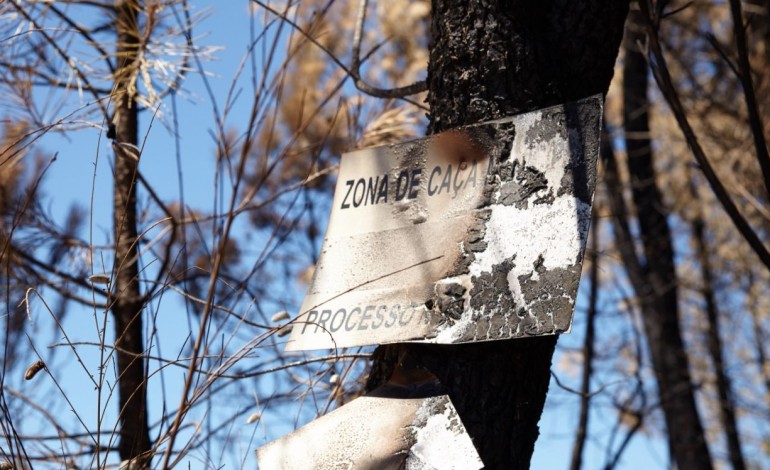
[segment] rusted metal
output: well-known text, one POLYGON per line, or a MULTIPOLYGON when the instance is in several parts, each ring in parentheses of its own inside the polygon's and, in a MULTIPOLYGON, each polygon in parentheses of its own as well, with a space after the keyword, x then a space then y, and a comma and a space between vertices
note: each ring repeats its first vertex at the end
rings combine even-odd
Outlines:
POLYGON ((461 343, 560 333, 570 330, 590 218, 595 181, 602 107, 601 95, 591 98, 391 146, 356 151, 343 155, 327 233, 312 281, 288 343, 287 350, 317 349, 410 341, 461 343))

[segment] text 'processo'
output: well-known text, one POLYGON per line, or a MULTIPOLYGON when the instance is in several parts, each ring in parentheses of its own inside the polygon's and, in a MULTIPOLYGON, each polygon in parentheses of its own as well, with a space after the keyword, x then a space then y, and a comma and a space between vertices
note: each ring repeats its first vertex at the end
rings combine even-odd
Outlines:
POLYGON ((303 321, 305 322, 301 329, 300 334, 304 334, 309 329, 314 333, 325 331, 334 333, 338 331, 361 331, 369 329, 390 328, 396 326, 405 326, 415 321, 421 321, 425 324, 431 323, 431 312, 415 304, 407 305, 371 305, 362 307, 315 310, 311 310, 303 321))
POLYGON ((429 197, 440 195, 448 195, 453 198, 466 189, 470 187, 476 188, 477 184, 481 185, 486 172, 479 173, 478 169, 479 163, 475 159, 471 162, 463 161, 455 165, 436 166, 424 175, 422 167, 409 170, 402 170, 397 176, 386 174, 355 179, 350 179, 345 181, 346 190, 340 206, 341 209, 357 208, 361 206, 374 205, 386 203, 390 200, 395 202, 417 198, 422 187, 423 179, 427 176, 425 191, 429 197))

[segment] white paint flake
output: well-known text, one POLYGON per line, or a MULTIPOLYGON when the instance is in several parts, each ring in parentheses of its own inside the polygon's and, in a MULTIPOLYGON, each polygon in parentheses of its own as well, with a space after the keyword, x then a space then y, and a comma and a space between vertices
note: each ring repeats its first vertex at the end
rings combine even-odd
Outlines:
MULTIPOLYGON (((474 259, 469 268, 471 278, 479 278, 483 275, 500 276, 493 272, 495 266, 508 261, 513 264, 506 277, 511 295, 518 307, 527 307, 520 280, 523 275, 531 281, 537 281, 540 277, 535 265, 539 263, 546 271, 558 268, 569 268, 579 262, 584 250, 590 221, 591 205, 582 201, 570 192, 557 195, 565 174, 572 144, 579 140, 573 129, 567 129, 565 134, 555 133, 548 136, 539 136, 537 128, 546 118, 542 112, 534 112, 519 116, 516 125, 516 132, 509 159, 517 167, 514 181, 500 181, 493 202, 489 207, 490 215, 485 225, 485 251, 474 253, 474 259), (500 203, 506 186, 520 183, 516 179, 525 176, 519 175, 524 169, 533 169, 543 175, 547 184, 516 204, 506 205, 500 203)), ((466 300, 466 307, 460 319, 442 325, 433 341, 439 343, 452 343, 468 337, 469 333, 474 332, 478 318, 502 313, 473 309, 466 300)), ((505 332, 500 331, 492 336, 503 337, 505 332)), ((511 330, 508 335, 519 333, 511 330)))
POLYGON ((438 399, 443 401, 445 397, 427 399, 416 413, 415 424, 419 423, 414 430, 415 441, 410 450, 410 454, 405 463, 405 470, 471 470, 483 468, 483 464, 455 410, 447 399, 443 413, 437 414, 431 414, 438 399))
MULTIPOLYGON (((507 279, 510 291, 517 305, 526 306, 519 277, 531 275, 533 280, 538 280, 538 273, 535 269, 535 264, 542 255, 545 270, 570 267, 576 263, 585 246, 588 229, 586 221, 590 220, 591 207, 576 198, 570 196, 559 198, 551 205, 541 205, 531 206, 527 209, 519 209, 513 206, 496 205, 491 208, 491 217, 487 224, 484 240, 487 244, 487 250, 476 254, 474 262, 469 267, 470 275, 453 277, 442 281, 450 281, 468 285, 471 277, 478 277, 493 270, 493 266, 513 258, 514 266, 508 274, 507 279), (530 243, 511 243, 511 240, 528 240, 530 243)), ((444 325, 430 342, 451 343, 463 337, 475 328, 477 317, 496 313, 473 310, 466 300, 466 307, 460 319, 453 323, 444 325)))
POLYGON ((536 279, 538 274, 534 269, 535 262, 542 256, 544 269, 564 268, 574 265, 585 241, 586 227, 584 221, 590 218, 590 206, 573 197, 557 198, 552 205, 534 205, 527 209, 498 205, 492 207, 484 241, 489 245, 485 251, 477 254, 474 262, 470 267, 471 276, 479 276, 483 273, 492 271, 492 266, 514 257, 514 266, 508 277, 510 288, 520 306, 524 304, 518 277, 530 274, 536 279), (528 243, 511 243, 510 240, 528 240, 528 243))

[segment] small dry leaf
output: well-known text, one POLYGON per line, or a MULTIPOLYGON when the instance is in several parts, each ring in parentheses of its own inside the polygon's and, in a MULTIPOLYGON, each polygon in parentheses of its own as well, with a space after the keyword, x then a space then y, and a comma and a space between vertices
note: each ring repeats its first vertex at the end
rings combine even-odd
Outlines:
POLYGON ((124 142, 113 142, 113 149, 115 150, 116 154, 127 158, 131 160, 138 161, 141 154, 141 150, 135 145, 130 143, 124 142))
POLYGON ((285 327, 280 329, 279 329, 276 334, 278 337, 282 337, 287 335, 291 333, 292 329, 291 327, 285 327))
POLYGON ((13 470, 14 468, 13 464, 7 461, 0 461, 0 470, 13 470))
POLYGON ((261 419, 261 414, 259 413, 253 413, 247 418, 246 423, 247 424, 251 424, 261 419))
POLYGON ((289 313, 286 311, 281 311, 277 313, 275 313, 272 317, 272 322, 278 322, 289 319, 290 317, 289 313))
MULTIPOLYGON (((25 380, 32 380, 36 376, 38 372, 46 367, 44 362, 42 360, 38 360, 38 361, 29 366, 26 371, 24 376, 25 380)), ((0 466, 0 470, 1 470, 5 467, 0 466)))
POLYGON ((88 280, 93 284, 102 284, 106 285, 109 284, 111 279, 109 275, 104 273, 100 273, 98 274, 94 274, 90 276, 89 276, 88 280))
POLYGON ((428 16, 430 12, 430 6, 428 2, 417 2, 409 4, 408 13, 410 17, 419 18, 423 18, 428 16))

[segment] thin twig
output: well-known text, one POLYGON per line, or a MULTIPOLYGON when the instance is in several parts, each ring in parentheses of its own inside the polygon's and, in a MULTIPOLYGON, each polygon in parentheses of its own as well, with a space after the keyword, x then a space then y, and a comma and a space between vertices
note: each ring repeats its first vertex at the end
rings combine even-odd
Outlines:
POLYGON ((279 12, 260 0, 250 0, 277 16, 297 30, 312 43, 319 48, 339 67, 352 78, 357 89, 369 95, 380 98, 397 99, 427 91, 427 82, 423 80, 407 86, 386 89, 374 87, 368 84, 361 78, 360 71, 361 60, 360 56, 361 40, 361 31, 365 18, 366 0, 362 0, 359 10, 353 47, 354 53, 352 68, 347 66, 330 50, 313 37, 299 25, 284 14, 279 12))
POLYGON ((73 21, 70 17, 66 15, 52 3, 49 3, 46 8, 50 9, 56 15, 61 19, 84 37, 87 42, 99 52, 106 63, 110 73, 114 73, 115 69, 113 63, 108 59, 112 56, 101 46, 99 42, 94 39, 88 31, 73 21))
POLYGON ((38 31, 43 37, 54 49, 81 80, 89 92, 94 95, 95 102, 101 110, 105 118, 109 115, 107 110, 102 103, 99 95, 96 90, 91 84, 84 72, 80 68, 76 66, 74 61, 58 44, 47 32, 40 27, 35 20, 31 17, 27 11, 18 4, 17 0, 9 0, 16 10, 30 22, 38 31))
POLYGON ((353 45, 353 53, 351 70, 349 72, 354 79, 355 86, 361 91, 372 96, 382 98, 400 98, 416 94, 426 91, 428 88, 426 80, 422 80, 409 85, 395 88, 386 89, 374 87, 366 83, 361 77, 360 69, 361 65, 361 57, 360 55, 363 36, 363 32, 368 4, 368 0, 360 0, 354 34, 353 45))

